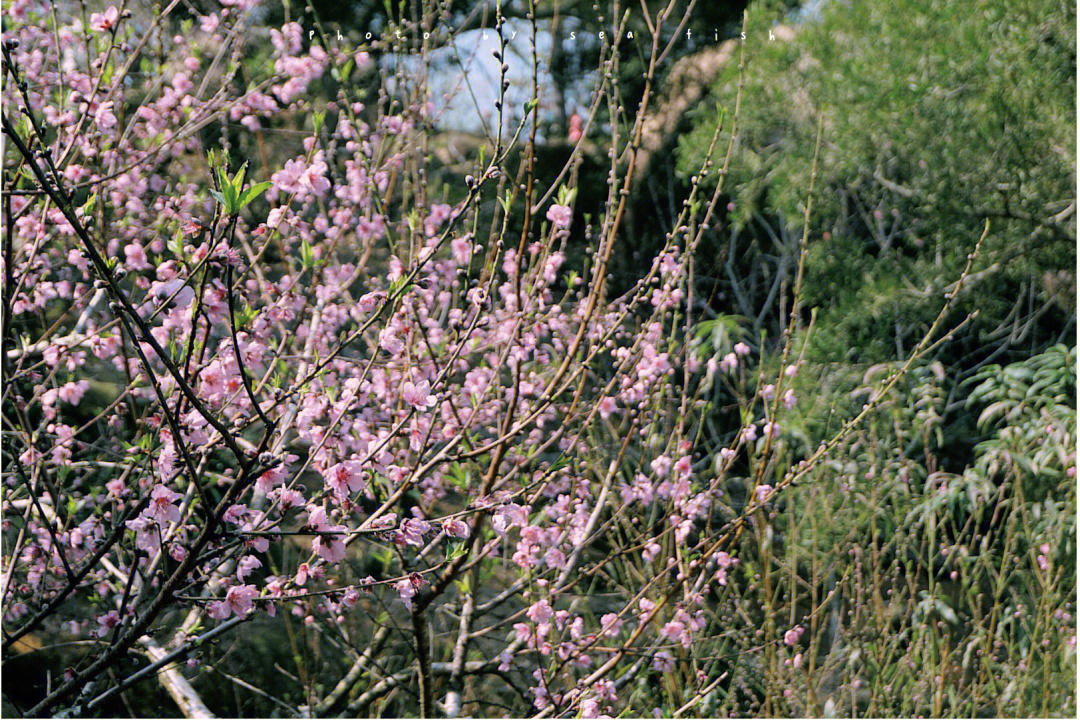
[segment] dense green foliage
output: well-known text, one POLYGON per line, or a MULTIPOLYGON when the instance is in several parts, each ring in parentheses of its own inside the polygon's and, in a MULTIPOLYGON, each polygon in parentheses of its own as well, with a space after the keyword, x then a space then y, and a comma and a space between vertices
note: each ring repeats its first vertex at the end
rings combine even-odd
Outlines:
MULTIPOLYGON (((803 672, 784 649, 749 661, 747 694, 759 694, 769 715, 801 714, 813 705, 834 715, 1029 716, 1070 714, 1074 706, 1076 546, 1075 161, 1075 7, 1051 1, 1018 4, 995 0, 961 3, 873 0, 823 3, 797 21, 763 2, 749 9, 737 142, 724 190, 729 214, 699 254, 701 295, 726 332, 761 341, 767 364, 787 316, 783 298, 794 279, 820 116, 822 144, 809 225, 799 344, 806 366, 792 382, 800 403, 783 421, 783 451, 791 462, 807 456, 876 393, 875 384, 901 365, 931 325, 989 221, 986 239, 945 326, 959 329, 918 363, 856 434, 829 453, 829 460, 778 503, 772 526, 757 526, 739 549, 747 591, 742 598, 768 640, 804 606, 815 610, 803 672), (778 19, 796 30, 770 41, 769 30, 778 19)), ((677 170, 690 174, 714 135, 717 115, 711 102, 697 110, 694 130, 678 138, 677 170)), ((731 117, 740 84, 737 62, 723 68, 712 95, 731 117)), ((738 419, 719 415, 706 422, 720 435, 738 419)), ((733 482, 733 497, 742 497, 754 483, 749 470, 744 488, 733 482)), ((749 652, 760 635, 734 643, 749 652)), ((717 397, 713 406, 723 409, 734 397, 717 397)))
MULTIPOLYGON (((749 684, 765 697, 766 715, 799 716, 815 702, 830 716, 1068 716, 1072 713, 1075 669, 1074 619, 1076 546, 1074 456, 1076 437, 1074 351, 1058 346, 1021 363, 981 370, 969 401, 980 414, 977 446, 969 464, 956 474, 939 469, 943 369, 940 364, 919 368, 883 398, 881 409, 802 484, 788 490, 769 524, 759 525, 740 549, 743 589, 735 589, 769 638, 796 607, 815 609, 803 673, 789 670, 797 646, 750 660, 749 684)), ((864 399, 886 372, 882 365, 868 374, 855 394, 864 399)), ((760 639, 748 634, 733 643, 748 652, 760 639)), ((784 450, 796 456, 802 450, 797 440, 784 450)))
MULTIPOLYGON (((947 285, 954 281, 989 217, 992 229, 974 270, 983 271, 958 307, 963 314, 978 309, 979 315, 952 354, 1017 358, 1073 335, 1075 247, 1075 7, 1052 0, 1017 4, 998 0, 958 3, 872 0, 868 2, 828 2, 812 17, 797 25, 794 39, 769 41, 768 29, 778 15, 765 4, 751 6, 738 151, 727 187, 735 203, 733 218, 743 231, 736 245, 741 256, 759 241, 750 232, 763 217, 801 229, 819 113, 823 119, 823 147, 811 226, 805 302, 821 309, 811 352, 817 359, 873 362, 900 356, 918 339, 937 311, 947 285)), ((680 169, 689 172, 712 135, 716 116, 708 109, 680 145, 680 169)), ((732 105, 739 69, 731 62, 719 80, 715 94, 724 105, 732 105)))

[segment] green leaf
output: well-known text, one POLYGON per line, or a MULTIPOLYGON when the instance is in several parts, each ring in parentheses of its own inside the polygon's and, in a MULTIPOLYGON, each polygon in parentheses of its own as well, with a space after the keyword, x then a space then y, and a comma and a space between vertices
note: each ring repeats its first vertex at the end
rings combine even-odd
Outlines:
POLYGON ((229 178, 223 167, 217 168, 217 177, 220 190, 216 191, 212 189, 211 193, 223 206, 227 214, 235 216, 244 205, 240 202, 242 188, 246 174, 247 166, 246 162, 233 177, 229 178))
POLYGON ((301 247, 301 257, 302 265, 305 270, 311 270, 315 265, 315 258, 313 248, 307 240, 303 240, 301 247))
POLYGON ((570 466, 572 460, 566 455, 562 455, 550 466, 549 471, 551 474, 570 466))
POLYGON ((465 554, 464 542, 457 542, 455 543, 447 543, 445 551, 446 551, 446 560, 450 561, 465 554))
POLYGON ((182 234, 179 228, 178 228, 170 241, 169 240, 168 247, 169 251, 177 258, 183 258, 184 254, 183 249, 184 246, 182 234))
POLYGON ((232 185, 237 197, 239 196, 246 178, 246 173, 248 164, 245 162, 232 180, 232 185))
POLYGON ((218 185, 222 192, 231 185, 224 167, 218 167, 216 171, 218 181, 218 185))
POLYGON ((240 328, 244 327, 256 317, 257 311, 251 305, 246 305, 236 311, 236 319, 237 327, 240 328))
POLYGON ((251 186, 240 195, 239 202, 239 206, 241 209, 252 201, 260 196, 268 189, 272 186, 272 182, 264 181, 264 182, 251 186))
POLYGON ((98 195, 96 192, 91 194, 84 205, 80 209, 80 215, 84 217, 88 216, 92 213, 98 199, 98 195))
POLYGON ((405 294, 414 284, 408 280, 408 275, 397 280, 390 284, 388 292, 388 299, 393 299, 405 294))

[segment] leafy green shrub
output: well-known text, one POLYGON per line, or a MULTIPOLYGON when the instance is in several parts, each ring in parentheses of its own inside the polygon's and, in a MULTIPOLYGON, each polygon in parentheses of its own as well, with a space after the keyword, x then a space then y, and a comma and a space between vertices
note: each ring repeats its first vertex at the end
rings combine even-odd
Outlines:
MULTIPOLYGON (((811 227, 805 303, 821 309, 811 352, 820 359, 871 362, 900 357, 922 334, 989 217, 994 222, 972 284, 957 308, 980 314, 953 352, 986 357, 1000 348, 1012 359, 1064 339, 1075 311, 1075 8, 1047 0, 1019 4, 996 0, 961 3, 871 0, 822 3, 819 13, 799 25, 792 40, 769 40, 769 28, 779 15, 766 4, 751 6, 746 43, 746 64, 739 141, 726 190, 735 204, 729 218, 744 231, 730 245, 741 254, 760 243, 759 220, 772 217, 780 226, 801 227, 819 113, 823 116, 825 137, 811 227)), ((702 107, 698 128, 680 140, 680 168, 688 173, 712 137, 714 122, 712 108, 702 107)), ((731 62, 718 81, 715 95, 727 104, 735 94, 739 68, 731 62)))

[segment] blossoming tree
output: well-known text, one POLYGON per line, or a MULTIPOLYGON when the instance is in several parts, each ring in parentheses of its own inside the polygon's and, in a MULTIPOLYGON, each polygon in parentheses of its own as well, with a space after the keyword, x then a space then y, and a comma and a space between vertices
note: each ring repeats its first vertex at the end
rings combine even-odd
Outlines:
MULTIPOLYGON (((190 679, 212 645, 246 623, 298 623, 339 652, 343 668, 332 686, 306 684, 304 702, 288 704, 267 687, 257 689, 298 715, 361 714, 403 686, 412 693, 402 708, 420 716, 463 714, 473 679, 499 683, 514 713, 568 716, 650 711, 633 691, 647 677, 666 678, 671 712, 689 712, 730 679, 720 649, 728 621, 718 610, 739 566, 733 542, 784 488, 807 474, 829 445, 789 468, 773 469, 798 367, 789 330, 800 320, 797 283, 788 334, 776 341, 781 372, 770 379, 751 362, 757 349, 696 343, 702 299, 694 297, 694 249, 713 222, 723 183, 699 194, 696 180, 725 170, 739 107, 722 120, 664 245, 622 290, 611 283, 642 126, 671 31, 695 4, 672 1, 650 17, 645 94, 628 117, 615 80, 625 47, 605 44, 590 104, 573 122, 571 158, 555 179, 534 170, 542 95, 534 18, 530 44, 533 78, 524 110, 510 109, 502 81, 490 136, 462 173, 435 161, 428 145, 441 114, 430 87, 428 35, 451 32, 433 2, 364 45, 330 36, 312 10, 262 35, 257 0, 110 6, 91 12, 29 0, 11 0, 4 9, 3 371, 4 464, 3 647, 6 655, 37 632, 61 633, 90 646, 24 713, 95 714, 128 689, 156 676, 188 716, 212 713, 190 679), (577 164, 584 142, 604 142, 611 165, 602 217, 575 213, 577 164), (717 445, 705 432, 706 398, 720 381, 737 390, 743 425, 717 445), (750 480, 746 501, 729 505, 723 481, 737 464, 750 480), (112 672, 133 655, 149 659, 126 676, 112 672), (419 64, 385 62, 407 53, 419 64)), ((509 28, 496 2, 488 25, 499 37, 498 64, 508 50, 509 28)), ((802 633, 792 625, 771 630, 765 644, 793 646, 802 633)))

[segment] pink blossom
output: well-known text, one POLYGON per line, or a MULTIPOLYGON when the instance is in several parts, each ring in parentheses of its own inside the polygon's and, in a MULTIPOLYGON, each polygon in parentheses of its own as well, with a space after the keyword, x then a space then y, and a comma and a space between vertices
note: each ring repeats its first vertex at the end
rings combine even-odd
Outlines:
POLYGON ((469 534, 469 528, 467 524, 460 520, 454 519, 445 519, 442 524, 443 531, 448 537, 461 538, 466 538, 469 534))
POLYGON ((619 634, 623 621, 616 613, 607 613, 601 617, 601 625, 604 630, 604 634, 608 637, 615 637, 619 634))
POLYGON ((273 28, 270 31, 271 41, 274 48, 279 54, 288 55, 295 55, 300 52, 302 45, 302 37, 303 29, 298 23, 294 22, 284 24, 280 30, 273 28))
POLYGON ((665 673, 672 672, 675 667, 675 660, 673 655, 669 651, 663 650, 654 655, 653 664, 653 668, 658 672, 665 673))
POLYGON ((679 477, 686 477, 692 474, 692 459, 688 456, 684 456, 674 463, 674 469, 679 477))
POLYGON ((672 465, 671 459, 665 455, 661 455, 653 460, 650 465, 651 468, 658 478, 663 478, 667 476, 672 465))
POLYGON ((429 522, 415 518, 409 518, 402 523, 400 530, 400 536, 405 544, 419 546, 423 544, 424 536, 432 530, 429 522))
POLYGON ((711 383, 719 366, 719 363, 714 355, 707 360, 706 365, 707 378, 711 383))
POLYGON ((379 340, 379 346, 394 356, 401 354, 405 350, 405 345, 401 338, 401 334, 399 328, 390 325, 380 331, 379 340))
POLYGON ((100 626, 97 633, 98 637, 105 637, 114 628, 121 623, 121 618, 116 610, 110 610, 107 614, 96 617, 97 622, 100 626))
POLYGON ((686 630, 685 626, 683 622, 673 620, 673 621, 666 622, 661 631, 663 636, 673 640, 680 638, 686 630))
POLYGON ((280 225, 284 215, 287 211, 287 208, 284 207, 274 208, 267 213, 266 226, 270 228, 276 228, 280 225))
POLYGON ((126 263, 129 268, 133 270, 144 270, 152 267, 148 261, 146 252, 143 246, 136 241, 125 246, 124 250, 126 258, 126 263))
POLYGON ((97 32, 105 32, 112 29, 117 26, 119 18, 119 11, 116 6, 111 6, 103 13, 92 13, 89 22, 90 28, 97 32))
POLYGON ((571 209, 567 206, 554 204, 548 209, 546 216, 556 230, 565 230, 570 226, 573 214, 571 209))
POLYGON ((346 497, 351 493, 360 492, 366 485, 366 481, 361 471, 361 462, 353 460, 336 463, 323 472, 324 481, 340 499, 346 497))
POLYGON ((466 237, 456 238, 451 241, 451 253, 456 263, 463 266, 469 264, 472 254, 472 243, 470 238, 466 237))
POLYGON ((242 504, 232 504, 225 512, 222 517, 223 521, 226 522, 236 524, 241 522, 247 511, 247 507, 242 504))
POLYGON ((385 298, 387 294, 377 291, 373 291, 365 294, 359 298, 358 305, 362 312, 367 313, 374 311, 385 298))
POLYGON ((425 379, 418 383, 414 383, 406 380, 402 387, 402 396, 406 403, 418 410, 425 410, 436 403, 436 397, 430 393, 430 385, 425 379))
POLYGON ((85 380, 75 382, 69 382, 57 389, 57 395, 59 399, 69 404, 78 406, 82 398, 89 387, 89 381, 85 380))
POLYGON ((519 623, 514 624, 513 628, 517 639, 522 642, 530 642, 534 637, 533 629, 526 623, 519 623))
POLYGON ((496 532, 502 535, 506 533, 508 529, 516 525, 522 527, 528 524, 528 514, 527 509, 514 503, 511 503, 498 508, 492 518, 492 525, 496 532))
POLYGON ((145 513, 131 520, 126 521, 125 526, 136 533, 136 547, 147 552, 151 552, 157 549, 160 531, 158 525, 146 516, 145 513))
POLYGON ((229 588, 224 601, 209 603, 208 612, 214 619, 225 620, 233 613, 242 617, 246 615, 252 610, 254 598, 258 597, 258 592, 253 585, 242 585, 229 588))
POLYGON ((420 574, 414 573, 408 577, 401 580, 394 584, 394 587, 397 591, 406 608, 411 610, 412 606, 412 599, 417 594, 418 590, 426 584, 426 581, 420 574))
POLYGON ((301 563, 298 567, 294 580, 296 585, 303 587, 305 585, 309 574, 309 567, 307 563, 301 563))
POLYGON ((287 489, 282 487, 274 490, 266 496, 278 502, 281 510, 302 506, 305 502, 305 497, 300 491, 287 489))
POLYGON ((582 135, 582 119, 578 113, 574 113, 569 120, 569 126, 567 138, 568 142, 572 144, 578 142, 582 135))
MULTIPOLYGON (((341 561, 346 556, 346 547, 342 535, 317 535, 312 542, 312 549, 325 561, 331 564, 335 564, 341 561)), ((348 529, 344 526, 338 525, 327 529, 333 531, 345 532, 348 529)))
POLYGON ((424 220, 425 234, 430 237, 434 235, 439 227, 451 216, 452 212, 451 206, 447 204, 435 204, 430 207, 430 211, 428 217, 424 220))
MULTIPOLYGON (((173 76, 172 80, 172 84, 175 90, 181 94, 185 94, 194 88, 194 84, 187 73, 180 72, 173 76)), ((195 68, 198 68, 198 61, 193 58, 189 58, 186 60, 194 60, 195 68)))
POLYGON ((548 549, 544 557, 545 564, 552 568, 561 569, 566 566, 566 554, 557 548, 553 547, 548 549))
POLYGON ((117 477, 107 482, 106 486, 109 496, 114 498, 119 499, 127 495, 129 491, 125 484, 124 479, 120 477, 117 477))
POLYGON ((313 194, 320 197, 324 196, 330 187, 330 182, 325 176, 328 168, 323 160, 321 150, 313 159, 312 164, 304 170, 299 179, 299 184, 308 190, 313 194))
POLYGON ((94 113, 94 122, 98 129, 105 131, 116 127, 118 123, 116 116, 113 111, 114 101, 107 101, 99 105, 94 113))
POLYGON ((150 503, 146 511, 152 519, 156 520, 160 526, 164 527, 168 522, 179 522, 181 516, 179 507, 172 504, 182 496, 163 485, 158 485, 152 490, 150 503))
POLYGON ((307 518, 306 525, 318 531, 329 530, 330 524, 325 507, 312 504, 307 507, 307 518))
POLYGON ((239 581, 243 582, 246 577, 257 568, 262 567, 261 561, 256 557, 252 555, 246 555, 237 562, 237 570, 236 574, 239 581))
POLYGON ((553 615, 553 610, 550 604, 547 600, 542 600, 530 606, 526 613, 527 617, 533 622, 537 624, 544 624, 548 623, 553 615))
POLYGON ((51 367, 54 367, 58 365, 60 361, 60 356, 65 350, 65 348, 53 345, 51 345, 43 350, 43 358, 46 364, 51 367))
POLYGON ((555 282, 557 278, 557 274, 562 265, 565 261, 565 255, 561 252, 553 252, 547 259, 544 264, 542 275, 544 282, 549 285, 555 282))

